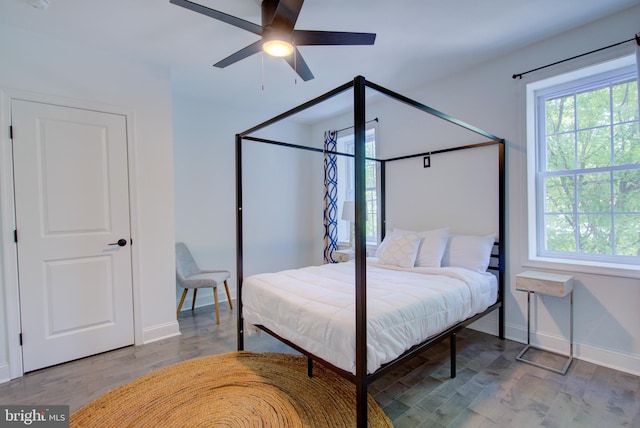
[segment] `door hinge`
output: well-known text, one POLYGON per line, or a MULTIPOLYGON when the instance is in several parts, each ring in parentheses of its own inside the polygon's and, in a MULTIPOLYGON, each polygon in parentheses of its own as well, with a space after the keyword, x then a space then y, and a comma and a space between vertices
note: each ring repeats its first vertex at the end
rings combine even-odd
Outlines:
POLYGON ((22 333, 19 333, 19 345, 22 346, 23 346, 23 338, 22 333))
POLYGON ((17 230, 14 230, 14 242, 17 243, 18 241, 18 235, 17 230))
POLYGON ((12 139, 13 139, 13 127, 11 124, 9 127, 9 138, 12 139))

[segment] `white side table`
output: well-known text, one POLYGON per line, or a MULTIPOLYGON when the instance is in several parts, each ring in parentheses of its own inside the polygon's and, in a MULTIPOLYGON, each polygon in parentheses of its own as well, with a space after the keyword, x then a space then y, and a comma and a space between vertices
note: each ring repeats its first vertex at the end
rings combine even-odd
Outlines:
POLYGON ((344 249, 346 250, 337 250, 333 251, 333 255, 334 259, 338 262, 346 262, 353 259, 355 255, 354 251, 353 251, 349 249, 344 249))
POLYGON ((533 271, 527 271, 516 275, 516 290, 527 292, 527 346, 517 355, 516 360, 524 362, 564 375, 567 371, 573 359, 573 280, 572 276, 552 273, 533 271), (570 338, 570 345, 568 359, 563 368, 559 370, 524 358, 527 351, 532 348, 563 356, 565 355, 535 347, 530 342, 530 302, 532 293, 560 297, 564 297, 568 294, 570 298, 570 312, 569 316, 570 338))

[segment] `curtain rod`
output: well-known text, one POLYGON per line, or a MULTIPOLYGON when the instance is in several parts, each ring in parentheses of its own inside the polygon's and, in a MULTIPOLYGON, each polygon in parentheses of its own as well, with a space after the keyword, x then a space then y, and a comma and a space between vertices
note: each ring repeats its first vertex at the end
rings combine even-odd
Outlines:
MULTIPOLYGON (((348 129, 354 128, 354 126, 350 126, 345 128, 337 130, 336 133, 338 133, 342 131, 344 131, 348 129)), ((365 122, 365 124, 367 124, 371 122, 377 122, 379 121, 377 117, 373 119, 365 122)))
POLYGON ((620 42, 604 47, 588 52, 578 55, 543 66, 520 73, 512 75, 513 80, 517 78, 522 79, 523 75, 536 71, 559 64, 568 61, 584 56, 604 50, 635 40, 638 46, 640 46, 640 32, 634 36, 636 37, 620 42))

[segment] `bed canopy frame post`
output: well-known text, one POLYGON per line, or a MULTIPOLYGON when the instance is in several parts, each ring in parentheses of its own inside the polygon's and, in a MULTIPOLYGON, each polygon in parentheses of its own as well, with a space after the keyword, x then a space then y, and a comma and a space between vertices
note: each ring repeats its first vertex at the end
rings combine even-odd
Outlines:
POLYGON ((380 191, 378 208, 379 212, 380 223, 379 228, 379 235, 380 243, 386 235, 386 169, 386 161, 378 161, 379 169, 380 191))
POLYGON ((499 325, 499 339, 505 339, 505 267, 506 237, 505 233, 506 215, 506 187, 505 154, 505 139, 500 139, 498 146, 498 165, 499 209, 498 213, 499 219, 498 233, 499 238, 498 245, 498 284, 501 304, 498 309, 499 325))
POLYGON ((365 196, 366 186, 365 164, 366 160, 365 145, 365 106, 366 102, 365 95, 366 88, 364 76, 357 76, 354 80, 354 111, 355 199, 356 228, 355 233, 355 297, 356 317, 355 321, 356 341, 356 397, 357 427, 367 427, 367 314, 366 281, 366 204, 365 196))
POLYGON ((243 240, 242 195, 242 138, 240 134, 236 134, 235 138, 236 150, 236 259, 238 292, 237 301, 237 350, 244 350, 244 324, 242 312, 241 286, 243 279, 243 240))

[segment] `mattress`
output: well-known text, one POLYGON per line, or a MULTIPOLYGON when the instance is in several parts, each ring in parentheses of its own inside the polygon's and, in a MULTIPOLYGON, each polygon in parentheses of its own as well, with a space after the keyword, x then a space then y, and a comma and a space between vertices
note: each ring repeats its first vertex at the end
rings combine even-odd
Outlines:
MULTIPOLYGON (((435 268, 417 267, 405 269, 379 264, 375 258, 367 260, 367 373, 373 373, 384 364, 392 361, 413 346, 486 309, 497 301, 497 278, 491 273, 481 273, 457 267, 435 268)), ((322 265, 249 276, 243 282, 242 293, 243 315, 246 324, 264 326, 276 334, 345 371, 355 374, 355 262, 322 265)))

